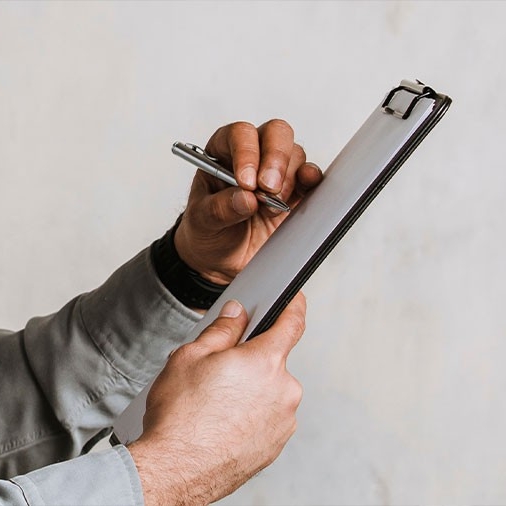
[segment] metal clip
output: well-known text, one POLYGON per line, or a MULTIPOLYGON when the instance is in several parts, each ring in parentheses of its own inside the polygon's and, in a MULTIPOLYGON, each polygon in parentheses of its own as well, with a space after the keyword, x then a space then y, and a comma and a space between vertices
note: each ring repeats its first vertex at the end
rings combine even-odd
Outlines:
POLYGON ((208 154, 204 149, 197 145, 192 143, 185 143, 185 147, 186 146, 193 151, 214 162, 218 162, 218 159, 208 154))
POLYGON ((385 113, 390 114, 402 119, 407 119, 420 99, 425 98, 433 97, 437 94, 432 88, 425 86, 422 82, 418 81, 414 83, 410 81, 403 80, 399 86, 391 90, 382 104, 385 113), (395 96, 400 91, 406 91, 415 95, 408 106, 405 111, 397 110, 389 106, 389 105, 395 96))

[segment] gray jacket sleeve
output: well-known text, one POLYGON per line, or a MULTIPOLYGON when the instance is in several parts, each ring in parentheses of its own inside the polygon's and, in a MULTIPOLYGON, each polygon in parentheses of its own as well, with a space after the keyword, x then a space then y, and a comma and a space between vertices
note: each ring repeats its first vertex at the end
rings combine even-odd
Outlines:
POLYGON ((0 478, 18 477, 10 481, 0 481, 0 499, 10 505, 61 504, 72 505, 91 504, 142 504, 139 481, 132 461, 126 448, 120 447, 52 466, 47 465, 78 456, 87 443, 105 428, 110 426, 131 400, 162 368, 170 351, 181 344, 200 316, 179 303, 159 281, 151 263, 150 250, 146 249, 117 271, 99 288, 76 298, 55 314, 30 320, 24 330, 14 333, 0 332, 0 478), (96 494, 101 498, 94 502, 87 497, 96 494))
POLYGON ((0 504, 11 506, 87 506, 144 506, 141 483, 134 464, 127 449, 121 445, 99 453, 92 453, 61 463, 51 465, 30 473, 13 478, 9 481, 0 482, 0 504))

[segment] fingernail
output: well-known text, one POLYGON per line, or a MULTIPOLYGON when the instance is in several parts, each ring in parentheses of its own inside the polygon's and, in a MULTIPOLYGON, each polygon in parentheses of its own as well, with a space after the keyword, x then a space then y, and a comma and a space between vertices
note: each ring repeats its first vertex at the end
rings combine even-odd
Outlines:
POLYGON ((312 162, 306 162, 306 165, 311 167, 314 171, 320 173, 318 174, 323 174, 323 173, 320 167, 316 164, 312 162))
POLYGON ((243 215, 250 215, 252 212, 244 191, 242 189, 238 189, 233 193, 232 200, 232 206, 236 213, 243 215))
POLYGON ((282 184, 282 180, 281 175, 278 170, 272 168, 264 170, 260 178, 265 187, 277 193, 277 192, 281 191, 282 184))
POLYGON ((222 308, 219 314, 220 317, 224 317, 235 318, 239 316, 242 312, 243 308, 239 302, 235 300, 228 300, 222 308))
POLYGON ((247 186, 252 189, 255 189, 257 185, 256 186, 257 178, 257 172, 253 166, 248 166, 242 170, 241 175, 241 182, 247 186))

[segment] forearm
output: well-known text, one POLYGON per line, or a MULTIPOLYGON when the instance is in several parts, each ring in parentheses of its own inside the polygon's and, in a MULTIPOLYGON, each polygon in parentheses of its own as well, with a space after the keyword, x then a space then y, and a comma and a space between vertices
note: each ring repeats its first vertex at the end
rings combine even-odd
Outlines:
POLYGON ((114 419, 163 366, 170 351, 181 344, 199 317, 176 300, 159 281, 153 269, 149 250, 145 250, 117 271, 98 289, 73 300, 58 312, 48 317, 32 319, 23 331, 4 335, 0 338, 0 399, 2 399, 0 417, 0 476, 11 476, 78 455, 87 441, 103 428, 111 425, 114 419))

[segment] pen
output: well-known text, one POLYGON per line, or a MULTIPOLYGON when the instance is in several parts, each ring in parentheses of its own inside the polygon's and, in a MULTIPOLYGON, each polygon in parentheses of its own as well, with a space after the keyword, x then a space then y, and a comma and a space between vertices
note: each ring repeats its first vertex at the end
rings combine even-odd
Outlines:
MULTIPOLYGON (((233 174, 218 163, 216 159, 208 155, 203 149, 196 145, 189 143, 175 142, 172 147, 172 152, 176 155, 189 162, 205 172, 233 186, 239 186, 233 174)), ((280 199, 273 195, 258 189, 254 193, 258 201, 263 203, 268 206, 281 211, 287 212, 291 210, 288 205, 280 199)))

